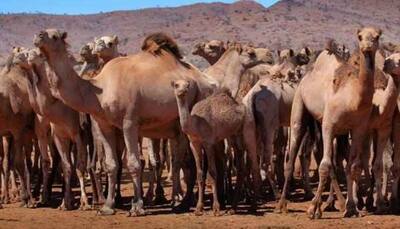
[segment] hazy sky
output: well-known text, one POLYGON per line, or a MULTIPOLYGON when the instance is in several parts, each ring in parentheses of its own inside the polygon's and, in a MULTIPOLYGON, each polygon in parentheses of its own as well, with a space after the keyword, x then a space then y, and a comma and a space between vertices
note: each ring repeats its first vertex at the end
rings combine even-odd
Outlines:
MULTIPOLYGON (((155 7, 178 6, 191 4, 201 2, 214 2, 216 1, 230 3, 236 1, 232 0, 0 0, 0 13, 9 13, 28 12, 32 13, 39 12, 54 14, 85 14, 111 11, 118 10, 127 10, 144 8, 155 7)), ((276 0, 258 0, 258 2, 268 7, 278 1, 276 0)))

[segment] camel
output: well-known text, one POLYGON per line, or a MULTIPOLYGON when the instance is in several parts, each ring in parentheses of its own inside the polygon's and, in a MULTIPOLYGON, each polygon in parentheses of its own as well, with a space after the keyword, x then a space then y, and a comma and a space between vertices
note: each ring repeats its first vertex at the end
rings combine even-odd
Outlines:
MULTIPOLYGON (((205 76, 193 66, 182 61, 182 56, 175 42, 163 33, 152 34, 145 39, 142 46, 142 51, 135 55, 115 58, 106 64, 98 76, 88 81, 80 78, 68 63, 67 58, 67 46, 66 41, 67 33, 56 29, 48 29, 36 35, 33 42, 44 54, 55 74, 49 77, 49 80, 53 95, 75 110, 87 113, 96 121, 105 150, 105 161, 109 183, 107 199, 103 207, 99 210, 99 214, 104 215, 115 214, 114 201, 116 177, 119 165, 116 156, 116 134, 123 133, 126 150, 126 163, 134 185, 135 196, 133 200, 130 215, 134 216, 146 214, 143 208, 140 154, 138 148, 138 142, 139 136, 158 138, 172 138, 179 152, 174 152, 177 157, 185 154, 187 144, 182 138, 178 120, 178 111, 173 90, 168 84, 173 80, 184 79, 191 79, 197 82, 199 90, 197 99, 203 98, 211 92, 214 87, 210 78, 205 76), (179 137, 181 141, 177 141, 179 137)), ((188 185, 184 203, 188 204, 192 194, 193 186, 188 173, 188 185)))
POLYGON ((99 58, 97 54, 93 54, 94 46, 95 48, 95 44, 94 42, 90 42, 86 44, 80 49, 80 55, 83 62, 84 62, 79 74, 82 78, 86 78, 86 79, 95 77, 99 72, 100 65, 99 64, 99 58))
POLYGON ((94 45, 92 53, 96 55, 98 55, 99 59, 102 60, 102 64, 104 65, 105 64, 111 60, 121 55, 118 51, 118 42, 119 44, 118 36, 114 35, 112 36, 105 36, 98 38, 94 38, 94 45))
MULTIPOLYGON (((28 65, 28 69, 33 72, 32 77, 28 79, 28 93, 30 103, 36 114, 40 115, 43 122, 47 121, 51 129, 55 144, 60 155, 63 167, 63 175, 65 183, 65 189, 64 200, 61 209, 71 210, 73 207, 73 199, 71 185, 72 168, 70 150, 70 144, 75 143, 77 150, 77 157, 76 166, 81 190, 80 209, 85 210, 90 208, 85 188, 84 178, 86 169, 87 157, 87 150, 82 137, 83 131, 80 126, 80 120, 79 113, 65 105, 64 103, 52 96, 50 89, 47 75, 54 74, 46 65, 46 61, 44 57, 37 48, 23 52, 18 55, 20 64, 28 65)), ((46 130, 41 139, 40 144, 42 155, 43 174, 49 174, 50 157, 47 153, 48 139, 47 141, 46 130)), ((97 181, 97 185, 93 185, 94 193, 96 197, 100 185, 97 181)), ((48 176, 44 176, 44 190, 46 190, 48 176)), ((48 200, 48 196, 44 196, 42 202, 46 204, 48 200)), ((88 172, 91 176, 92 184, 94 181, 94 176, 92 172, 88 172)))
MULTIPOLYGON (((399 100, 397 100, 397 109, 396 109, 393 121, 393 125, 392 140, 394 143, 393 161, 393 165, 391 169, 393 176, 392 191, 390 199, 390 206, 392 211, 396 213, 399 212, 400 207, 399 194, 400 167, 400 115, 399 110, 400 112, 400 107, 399 100)), ((385 62, 384 69, 385 73, 389 74, 397 78, 400 76, 400 53, 395 53, 388 57, 385 62)))
MULTIPOLYGON (((245 112, 244 106, 236 102, 229 94, 229 90, 218 91, 205 99, 195 104, 190 112, 191 103, 190 105, 191 97, 195 96, 196 89, 194 84, 189 81, 181 80, 171 82, 174 89, 179 111, 180 122, 182 129, 189 137, 196 162, 197 174, 197 180, 199 188, 199 195, 195 213, 197 215, 202 215, 204 203, 204 184, 205 184, 203 172, 203 155, 202 151, 204 150, 207 156, 208 171, 212 186, 213 198, 213 212, 216 216, 220 214, 220 204, 218 199, 217 184, 217 170, 215 158, 216 157, 215 144, 233 136, 236 136, 241 139, 243 137, 249 153, 253 166, 253 174, 256 184, 259 173, 257 162, 257 154, 255 150, 255 141, 251 137, 255 133, 241 132, 247 129, 244 128, 245 112)), ((239 173, 238 182, 244 178, 239 173)), ((260 187, 255 185, 255 190, 260 187)))
MULTIPOLYGON (((30 174, 25 164, 27 147, 26 149, 26 143, 27 135, 30 135, 33 130, 34 115, 32 110, 28 101, 28 95, 26 89, 26 80, 23 75, 28 74, 23 68, 13 63, 15 51, 19 51, 14 49, 1 73, 0 81, 0 112, 1 116, 0 135, 5 136, 12 136, 13 140, 11 146, 10 153, 15 155, 10 155, 15 166, 15 169, 20 180, 20 197, 25 207, 34 207, 34 201, 30 191, 30 174)), ((5 171, 5 189, 8 189, 8 179, 9 175, 7 169, 5 171)))
POLYGON ((197 44, 196 44, 193 50, 192 51, 192 55, 197 55, 202 57, 205 58, 210 65, 214 65, 226 51, 226 47, 224 42, 219 40, 213 40, 209 41, 201 42, 197 44))
MULTIPOLYGON (((357 31, 359 43, 360 61, 360 69, 356 68, 350 64, 344 63, 335 56, 329 55, 328 51, 323 51, 317 59, 313 70, 307 74, 300 83, 294 97, 291 115, 291 126, 290 149, 285 169, 285 187, 293 170, 294 159, 304 133, 307 119, 312 117, 322 123, 323 149, 323 158, 319 167, 320 180, 317 192, 307 212, 309 218, 318 218, 322 217, 321 202, 321 195, 330 174, 336 194, 340 193, 340 189, 333 171, 332 154, 332 142, 335 135, 344 134, 350 131, 352 135, 351 151, 346 169, 347 188, 348 192, 344 217, 358 216, 354 194, 353 183, 357 184, 361 169, 361 164, 362 145, 367 133, 368 127, 367 121, 371 114, 373 106, 375 60, 375 54, 379 46, 379 39, 382 32, 378 29, 367 27, 357 31)), ((282 209, 286 206, 285 197, 283 194, 277 208, 282 209)))

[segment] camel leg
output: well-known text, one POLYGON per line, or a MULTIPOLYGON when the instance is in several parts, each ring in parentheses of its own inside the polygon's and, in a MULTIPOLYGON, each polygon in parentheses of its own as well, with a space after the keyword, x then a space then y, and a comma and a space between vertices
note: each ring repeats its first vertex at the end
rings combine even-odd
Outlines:
POLYGON ((301 147, 300 154, 299 156, 301 165, 303 182, 304 189, 305 193, 304 198, 305 201, 311 200, 314 196, 310 185, 310 180, 309 171, 311 160, 311 150, 310 146, 312 145, 311 137, 309 131, 307 131, 307 132, 303 138, 303 142, 301 147))
POLYGON ((82 210, 86 210, 90 209, 90 207, 86 191, 85 182, 85 173, 87 169, 87 159, 88 153, 85 145, 80 134, 79 133, 73 138, 77 148, 76 171, 79 180, 81 196, 80 199, 80 207, 78 207, 82 210))
POLYGON ((307 216, 311 219, 317 218, 318 219, 322 217, 322 212, 321 207, 322 201, 321 199, 324 188, 329 176, 332 171, 332 167, 333 163, 332 164, 333 143, 332 145, 333 137, 333 132, 332 134, 333 129, 332 124, 323 123, 322 127, 323 143, 323 148, 324 152, 323 154, 323 158, 319 167, 319 183, 316 195, 313 199, 310 206, 307 211, 307 216))
POLYGON ((350 151, 349 160, 346 166, 347 193, 346 208, 344 213, 344 217, 360 216, 357 208, 357 195, 356 197, 357 189, 357 183, 361 175, 362 165, 361 154, 363 150, 363 143, 366 137, 366 126, 363 125, 352 131, 352 143, 350 151))
POLYGON ((101 182, 102 168, 101 162, 102 162, 104 158, 103 147, 102 142, 99 136, 101 134, 98 126, 96 122, 92 119, 91 120, 91 124, 92 130, 91 128, 93 139, 93 152, 90 169, 91 179, 93 178, 96 187, 97 193, 97 201, 99 202, 93 202, 94 205, 100 205, 104 204, 106 200, 105 199, 103 191, 103 187, 101 182))
MULTIPOLYGON (((102 126, 99 125, 98 131, 98 135, 104 149, 104 155, 99 155, 99 159, 104 159, 104 165, 107 175, 108 185, 107 198, 104 204, 100 210, 99 208, 98 215, 112 215, 116 213, 114 208, 115 202, 115 191, 117 179, 117 174, 119 167, 119 161, 117 157, 116 131, 113 127, 104 125, 102 126)), ((97 122, 92 122, 97 124, 97 122)))
POLYGON ((32 207, 34 203, 29 203, 30 199, 29 198, 28 192, 30 192, 30 187, 27 187, 27 176, 29 176, 29 172, 27 169, 26 160, 26 156, 22 148, 22 145, 20 139, 16 137, 14 137, 13 146, 15 150, 14 153, 14 163, 17 174, 19 176, 20 184, 20 195, 22 203, 22 206, 28 207, 32 207))
POLYGON ((10 202, 9 189, 10 170, 11 160, 11 155, 15 153, 11 152, 15 150, 15 147, 12 146, 12 138, 10 137, 3 137, 4 142, 4 154, 2 167, 4 175, 4 184, 2 188, 3 199, 3 203, 7 204, 10 202))
POLYGON ((275 211, 279 213, 282 212, 287 212, 287 195, 289 191, 291 179, 293 174, 295 160, 303 137, 305 133, 305 127, 307 123, 306 117, 307 115, 302 99, 299 93, 296 93, 294 98, 291 116, 291 124, 290 145, 289 152, 285 156, 285 180, 280 200, 277 206, 275 211))
POLYGON ((236 171, 236 182, 234 191, 234 195, 232 203, 232 209, 228 212, 231 214, 235 214, 239 202, 242 195, 243 185, 245 177, 244 154, 244 152, 243 148, 240 144, 241 144, 241 141, 236 138, 231 140, 231 144, 232 142, 232 148, 234 152, 234 156, 236 171))
POLYGON ((215 153, 213 145, 209 145, 205 147, 206 155, 207 153, 208 167, 208 173, 210 181, 212 188, 213 199, 213 203, 212 207, 214 216, 219 216, 220 214, 220 204, 218 198, 218 193, 217 186, 218 180, 216 164, 215 153))
POLYGON ((56 134, 54 136, 54 142, 59 153, 61 160, 63 173, 64 183, 64 197, 63 202, 59 208, 61 210, 72 210, 73 208, 73 199, 71 183, 72 175, 72 167, 71 163, 70 146, 70 142, 68 139, 61 137, 56 134))
POLYGON ((384 151, 387 144, 388 139, 389 139, 391 129, 392 128, 389 127, 385 128, 381 128, 377 133, 377 143, 375 155, 375 159, 373 164, 373 168, 375 184, 376 196, 377 194, 376 206, 377 208, 375 213, 380 214, 384 213, 388 210, 387 209, 385 205, 382 190, 382 186, 383 164, 383 151, 384 151))
POLYGON ((393 143, 393 164, 391 170, 393 177, 392 190, 390 200, 390 206, 392 213, 396 213, 400 212, 399 188, 400 180, 400 114, 397 109, 396 110, 393 121, 392 139, 393 143))
POLYGON ((149 164, 149 187, 145 196, 145 199, 148 204, 152 203, 154 196, 154 190, 155 182, 157 174, 157 168, 156 170, 157 164, 157 159, 159 158, 160 144, 160 139, 150 139, 150 144, 148 148, 149 164))
POLYGON ((198 187, 198 198, 195 213, 198 216, 203 214, 204 202, 204 188, 205 182, 203 178, 203 156, 201 144, 198 142, 191 141, 191 146, 194 158, 195 158, 196 170, 197 171, 196 176, 198 187))
POLYGON ((136 120, 125 119, 123 125, 123 132, 126 149, 127 168, 132 178, 135 195, 134 199, 132 201, 132 206, 129 212, 130 216, 138 216, 145 215, 145 211, 143 208, 142 189, 142 185, 141 174, 142 168, 139 149, 138 148, 138 142, 139 138, 138 131, 138 125, 136 120))
POLYGON ((156 183, 155 198, 154 203, 157 204, 162 204, 167 202, 167 199, 165 198, 164 191, 162 184, 162 178, 163 166, 166 160, 167 143, 167 139, 161 139, 161 148, 158 158, 156 154, 156 183))

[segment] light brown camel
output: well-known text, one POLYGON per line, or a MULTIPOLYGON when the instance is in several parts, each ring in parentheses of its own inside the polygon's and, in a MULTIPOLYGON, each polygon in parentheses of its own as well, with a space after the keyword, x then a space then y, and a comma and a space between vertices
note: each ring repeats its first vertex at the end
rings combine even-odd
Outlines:
MULTIPOLYGON (((351 132, 352 136, 351 150, 346 170, 347 188, 348 192, 344 217, 350 217, 359 214, 356 208, 355 193, 353 183, 357 184, 362 166, 361 160, 362 146, 368 130, 368 122, 373 106, 375 58, 375 54, 379 46, 380 30, 367 27, 357 32, 360 52, 360 69, 356 68, 350 64, 343 64, 334 56, 329 55, 327 51, 322 52, 317 59, 313 70, 307 74, 300 83, 294 98, 291 116, 291 132, 290 151, 285 170, 285 186, 293 171, 293 165, 308 118, 312 117, 322 123, 323 147, 324 153, 319 169, 320 180, 317 192, 307 213, 310 218, 318 218, 322 217, 321 202, 321 195, 329 175, 337 193, 341 193, 332 166, 332 143, 334 136, 351 132)), ((277 209, 283 209, 286 204, 284 194, 278 204, 277 209)))
POLYGON ((99 58, 97 54, 93 54, 94 46, 95 48, 95 44, 94 42, 90 42, 86 44, 80 49, 80 56, 83 62, 84 62, 80 71, 79 74, 81 77, 86 79, 95 77, 100 71, 99 72, 100 68, 99 58))
POLYGON ((192 51, 192 54, 200 56, 207 60, 207 61, 210 65, 214 65, 220 58, 225 52, 227 47, 226 46, 224 42, 219 40, 212 40, 210 41, 201 42, 197 44, 196 44, 192 51))
MULTIPOLYGON (((135 193, 130 212, 133 215, 141 215, 145 214, 143 207, 140 154, 138 148, 138 142, 139 136, 158 138, 168 138, 176 140, 180 134, 176 101, 173 90, 169 84, 172 80, 185 79, 191 79, 197 82, 199 90, 197 99, 203 97, 214 87, 209 83, 209 79, 193 66, 183 62, 179 49, 175 42, 167 36, 161 33, 152 34, 146 38, 142 46, 143 51, 131 56, 116 58, 107 63, 99 75, 93 79, 88 81, 80 78, 68 63, 67 58, 67 46, 65 40, 68 33, 53 29, 49 29, 36 34, 34 44, 42 50, 55 74, 49 79, 54 95, 75 110, 89 114, 97 121, 105 150, 105 160, 109 182, 107 201, 98 213, 106 215, 114 213, 114 198, 116 177, 119 165, 116 156, 116 134, 122 131, 125 143, 127 167, 133 181, 135 193)), ((192 193, 193 185, 188 183, 187 195, 192 193)), ((185 151, 175 152, 177 156, 184 155, 185 151)))
MULTIPOLYGON (((34 114, 30 106, 26 89, 26 80, 23 75, 28 73, 22 68, 20 66, 13 63, 14 57, 14 53, 12 53, 8 60, 6 65, 1 73, 0 82, 0 112, 1 116, 0 125, 0 135, 5 136, 11 135, 13 139, 10 152, 14 154, 12 156, 16 172, 20 179, 20 197, 24 205, 28 207, 34 207, 34 202, 30 190, 30 176, 29 171, 25 163, 27 153, 24 150, 26 143, 26 135, 33 131, 34 114)), ((9 174, 5 173, 6 190, 7 188, 9 174)))
MULTIPOLYGON (((73 208, 73 199, 71 187, 72 168, 74 167, 71 162, 70 145, 71 143, 75 144, 77 151, 76 166, 81 190, 80 209, 84 210, 90 208, 85 188, 85 175, 87 160, 87 150, 83 140, 83 134, 80 125, 79 113, 65 105, 64 103, 52 96, 49 85, 48 78, 48 74, 54 74, 47 65, 44 57, 37 48, 20 53, 18 56, 20 64, 28 65, 28 69, 34 72, 28 80, 28 91, 30 103, 35 112, 39 115, 50 124, 51 130, 55 144, 60 155, 63 167, 63 175, 65 183, 65 191, 63 204, 60 208, 70 210, 73 208)), ((43 173, 49 173, 50 158, 47 152, 47 147, 48 143, 46 134, 39 142, 41 142, 40 146, 42 154, 43 173)), ((93 185, 94 193, 97 198, 98 182, 97 185, 93 185)), ((44 177, 44 191, 46 186, 48 177, 44 177)), ((91 178, 93 184, 94 175, 90 171, 91 178)), ((44 197, 44 204, 49 198, 44 197)))
MULTIPOLYGON (((393 120, 393 126, 392 141, 394 142, 393 163, 391 170, 393 176, 392 191, 390 199, 390 203, 391 209, 394 213, 398 213, 400 209, 399 191, 400 171, 400 102, 397 98, 397 107, 395 111, 395 116, 393 120)), ((385 72, 397 78, 400 77, 400 53, 395 53, 388 57, 385 62, 384 69, 385 72)))
MULTIPOLYGON (((208 171, 212 186, 213 198, 213 209, 214 215, 220 215, 220 204, 218 199, 217 184, 218 180, 215 156, 216 158, 215 145, 227 138, 235 136, 240 139, 244 138, 244 142, 251 158, 252 166, 252 172, 256 185, 259 180, 259 173, 257 161, 257 153, 255 144, 254 133, 242 132, 249 129, 244 128, 245 122, 245 110, 244 106, 236 102, 230 95, 228 90, 220 91, 193 105, 190 102, 197 92, 196 85, 192 82, 184 80, 179 80, 171 83, 175 91, 179 112, 180 122, 182 129, 189 137, 196 162, 197 174, 197 180, 199 188, 199 195, 195 214, 200 216, 203 212, 204 200, 204 186, 205 184, 203 172, 203 155, 202 151, 204 150, 207 156, 208 171)), ((242 171, 238 171, 238 184, 243 179, 242 175, 242 171)), ((259 187, 255 185, 256 192, 259 187)), ((238 165, 238 169, 243 169, 238 165)))
POLYGON ((118 45, 119 43, 118 36, 114 35, 112 36, 105 36, 98 38, 94 38, 94 45, 92 53, 98 56, 102 62, 102 66, 103 65, 107 63, 111 60, 117 57, 121 56, 121 55, 118 51, 118 45))

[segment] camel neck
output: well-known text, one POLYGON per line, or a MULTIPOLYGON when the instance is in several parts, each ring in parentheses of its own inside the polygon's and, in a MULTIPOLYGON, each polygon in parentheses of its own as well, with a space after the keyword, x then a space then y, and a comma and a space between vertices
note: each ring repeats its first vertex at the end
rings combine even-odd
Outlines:
POLYGON ((95 81, 91 81, 85 80, 79 77, 73 68, 68 58, 66 50, 58 50, 58 52, 53 52, 47 53, 47 58, 49 65, 55 74, 49 74, 48 79, 51 87, 57 92, 52 94, 55 96, 67 105, 73 109, 82 112, 88 113, 97 112, 99 107, 97 101, 97 96, 95 93, 95 86, 91 83, 95 81))
POLYGON ((360 88, 360 96, 364 98, 372 101, 372 97, 374 92, 374 84, 375 62, 375 52, 361 52, 360 50, 360 68, 358 80, 359 80, 360 88))
POLYGON ((211 75, 219 82, 220 87, 229 89, 232 96, 235 97, 237 93, 239 86, 241 75, 244 73, 245 69, 240 60, 240 55, 236 50, 232 49, 227 51, 211 68, 218 71, 211 71, 211 75), (212 74, 215 72, 219 72, 219 74, 212 74))
POLYGON ((190 135, 191 129, 191 117, 189 109, 189 105, 185 98, 178 98, 177 96, 177 102, 179 115, 180 123, 183 132, 190 135))

